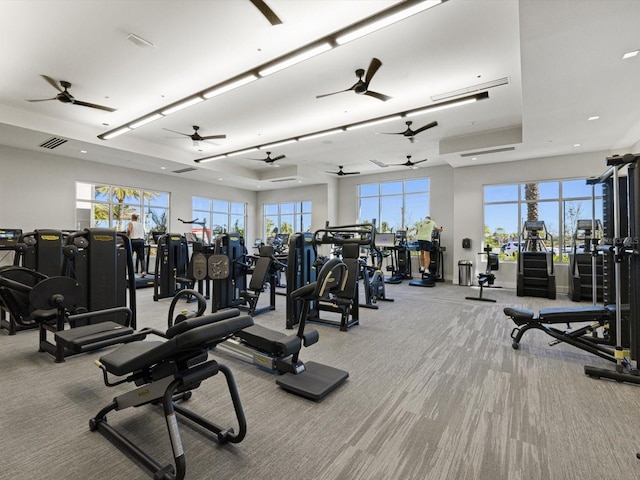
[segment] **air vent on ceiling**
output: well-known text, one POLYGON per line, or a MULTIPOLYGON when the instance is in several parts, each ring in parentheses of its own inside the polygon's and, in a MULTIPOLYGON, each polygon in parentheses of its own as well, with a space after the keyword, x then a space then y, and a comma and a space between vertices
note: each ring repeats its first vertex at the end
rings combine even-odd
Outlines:
POLYGON ((181 174, 184 173, 197 170, 197 168, 191 167, 187 167, 185 168, 173 171, 173 173, 181 174))
POLYGON ((279 179, 269 180, 273 183, 284 182, 289 181, 293 181, 297 179, 293 178, 281 178, 283 179, 279 179))
POLYGON ((67 142, 67 140, 61 138, 53 137, 39 145, 40 147, 50 149, 54 149, 63 144, 67 142))
POLYGON ((507 147, 488 150, 473 152, 460 154, 461 157, 471 157, 488 154, 494 153, 498 153, 503 152, 515 150, 515 147, 511 146, 513 147, 507 147))
POLYGON ((509 77, 506 77, 499 79, 475 85, 452 91, 439 94, 431 97, 432 101, 440 101, 463 95, 475 93, 499 86, 504 85, 509 83, 509 77))

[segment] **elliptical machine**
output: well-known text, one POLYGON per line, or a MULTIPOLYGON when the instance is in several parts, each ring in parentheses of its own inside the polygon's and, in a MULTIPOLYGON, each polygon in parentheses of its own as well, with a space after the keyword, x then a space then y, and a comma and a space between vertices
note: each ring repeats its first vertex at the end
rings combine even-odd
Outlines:
POLYGON ((429 287, 434 287, 437 282, 444 282, 443 263, 443 253, 447 249, 440 244, 440 233, 435 229, 432 233, 432 243, 430 259, 430 264, 427 269, 421 274, 422 278, 418 280, 411 280, 408 284, 412 286, 429 287))

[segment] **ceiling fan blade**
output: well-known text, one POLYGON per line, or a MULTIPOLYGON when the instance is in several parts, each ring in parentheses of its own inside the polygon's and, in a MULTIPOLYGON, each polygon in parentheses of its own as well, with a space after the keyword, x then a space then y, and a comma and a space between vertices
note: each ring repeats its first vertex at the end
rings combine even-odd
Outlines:
POLYGON ((430 123, 421 127, 413 132, 413 135, 415 135, 421 132, 434 127, 438 125, 437 121, 434 121, 430 123))
POLYGON ((57 97, 53 97, 55 98, 41 99, 27 99, 27 101, 32 102, 40 102, 44 101, 57 100, 57 97))
POLYGON ((64 91, 57 81, 47 75, 41 74, 41 78, 42 77, 51 85, 57 90, 62 93, 64 91))
POLYGON ((91 108, 98 109, 110 112, 114 112, 117 110, 112 108, 100 105, 85 102, 77 100, 73 100, 73 104, 87 107, 91 108))
POLYGON ((342 172, 343 175, 356 175, 360 174, 360 172, 342 172))
POLYGON ((386 101, 392 98, 386 95, 377 92, 369 91, 369 90, 364 93, 364 94, 383 101, 386 101))
POLYGON ((191 137, 191 134, 187 134, 180 132, 165 128, 163 128, 164 130, 169 131, 173 133, 179 134, 184 136, 191 137))
POLYGON ((421 160, 412 162, 410 162, 414 165, 425 162, 429 159, 425 159, 421 160))
POLYGON ((273 162, 274 162, 278 160, 282 159, 286 157, 285 155, 281 155, 276 157, 275 157, 270 160, 273 162))
POLYGON ((284 23, 280 19, 263 0, 250 0, 253 5, 265 16, 272 26, 278 25, 284 23))
POLYGON ((365 76, 365 81, 368 85, 371 80, 375 74, 382 65, 382 62, 378 59, 374 57, 371 62, 365 76))
POLYGON ((368 160, 371 162, 382 168, 388 167, 388 165, 381 162, 377 160, 368 160))
POLYGON ((326 94, 317 95, 316 98, 321 98, 333 95, 340 93, 342 93, 353 90, 357 84, 354 84, 353 86, 347 89, 339 91, 326 94))
POLYGON ((201 136, 200 138, 201 140, 205 140, 220 139, 225 139, 226 137, 225 133, 220 135, 201 136))

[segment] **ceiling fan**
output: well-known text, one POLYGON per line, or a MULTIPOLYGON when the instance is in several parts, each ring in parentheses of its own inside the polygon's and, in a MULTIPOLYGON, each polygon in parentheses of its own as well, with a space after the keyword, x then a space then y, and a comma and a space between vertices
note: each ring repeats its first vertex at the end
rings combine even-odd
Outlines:
POLYGON ((260 161, 264 162, 270 166, 277 167, 281 166, 274 163, 275 162, 282 159, 286 157, 285 155, 280 155, 272 158, 271 156, 271 152, 265 152, 267 153, 267 157, 263 159, 249 159, 251 160, 260 161))
POLYGON ((226 134, 217 135, 201 136, 197 131, 201 128, 195 125, 191 128, 195 129, 193 134, 188 134, 171 130, 163 127, 163 129, 177 134, 189 137, 193 142, 193 146, 198 146, 198 142, 203 141, 217 139, 222 139, 226 138, 226 134))
POLYGON ((379 100, 386 101, 393 98, 383 94, 369 90, 369 84, 375 74, 382 65, 382 63, 378 58, 373 58, 365 74, 365 69, 358 69, 355 73, 358 78, 357 82, 349 88, 344 90, 327 94, 317 95, 316 98, 320 98, 348 91, 353 91, 357 94, 370 96, 379 100))
POLYGON ((430 122, 430 123, 423 126, 415 130, 411 130, 412 121, 406 121, 407 129, 402 132, 382 133, 385 134, 393 134, 402 135, 408 138, 412 144, 415 142, 414 136, 426 130, 434 127, 438 125, 437 121, 430 122))
POLYGON ((361 173, 359 172, 344 172, 343 169, 344 167, 342 166, 338 166, 339 170, 336 172, 332 172, 328 171, 325 173, 327 173, 335 174, 339 176, 352 175, 356 175, 361 173))
POLYGON ((426 162, 428 159, 424 158, 426 159, 415 161, 415 162, 411 160, 412 155, 407 155, 407 161, 401 164, 393 164, 391 165, 402 166, 406 166, 411 168, 414 169, 419 168, 415 166, 420 163, 426 162))
POLYGON ((63 103, 67 103, 112 112, 116 111, 116 109, 96 104, 86 102, 75 99, 68 90, 71 86, 70 82, 62 80, 58 82, 52 78, 46 75, 41 75, 47 82, 60 92, 54 98, 40 99, 29 99, 28 102, 39 102, 44 101, 57 100, 63 103))
POLYGON ((418 160, 420 161, 415 161, 415 162, 411 160, 412 155, 407 155, 407 161, 401 164, 386 164, 381 162, 377 160, 370 160, 370 163, 371 162, 382 168, 385 168, 391 166, 406 166, 415 169, 419 167, 414 166, 420 163, 425 162, 429 159, 418 160))
POLYGON ((271 24, 273 26, 278 25, 283 23, 281 20, 271 9, 263 0, 250 0, 253 5, 262 13, 271 24))

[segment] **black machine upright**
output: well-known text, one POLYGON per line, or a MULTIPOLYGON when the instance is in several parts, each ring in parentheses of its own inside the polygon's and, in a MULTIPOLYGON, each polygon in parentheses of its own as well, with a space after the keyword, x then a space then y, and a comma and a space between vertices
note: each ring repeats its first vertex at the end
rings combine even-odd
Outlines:
POLYGON ((533 220, 525 222, 520 237, 518 254, 517 289, 517 296, 524 296, 543 297, 551 299, 556 299, 556 289, 555 270, 553 258, 553 236, 547 231, 544 220, 533 220))
POLYGON ((157 248, 154 278, 154 292, 153 299, 156 301, 160 299, 173 297, 179 290, 191 287, 193 281, 188 275, 189 250, 186 237, 180 234, 168 233, 158 237, 157 242, 157 248))
POLYGON ((386 283, 395 284, 401 283, 403 280, 412 278, 411 258, 411 251, 407 242, 407 230, 399 230, 392 234, 376 234, 376 243, 379 244, 378 235, 393 235, 393 245, 388 247, 391 254, 391 265, 387 266, 387 270, 391 272, 391 276, 384 279, 386 283))
POLYGON ((598 243, 602 236, 602 225, 599 219, 578 219, 572 239, 572 245, 569 254, 569 296, 572 301, 589 300, 595 303, 603 300, 603 255, 597 248, 598 243))

